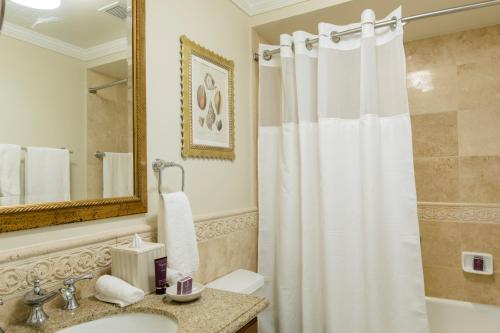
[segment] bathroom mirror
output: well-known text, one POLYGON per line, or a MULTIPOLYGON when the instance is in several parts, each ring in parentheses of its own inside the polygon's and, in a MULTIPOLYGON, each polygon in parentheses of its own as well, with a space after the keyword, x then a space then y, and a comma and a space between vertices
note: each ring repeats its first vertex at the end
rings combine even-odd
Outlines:
POLYGON ((144 0, 0 0, 5 6, 4 21, 0 37, 0 232, 12 231, 50 225, 146 212, 145 90, 144 35, 144 0))

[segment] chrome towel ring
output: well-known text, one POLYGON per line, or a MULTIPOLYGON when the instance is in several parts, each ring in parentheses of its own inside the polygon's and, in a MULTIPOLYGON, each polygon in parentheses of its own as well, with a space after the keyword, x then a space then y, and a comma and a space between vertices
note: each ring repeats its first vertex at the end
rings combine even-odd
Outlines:
POLYGON ((162 193, 161 189, 162 187, 162 171, 167 168, 172 167, 177 167, 181 169, 182 173, 182 191, 184 191, 185 185, 185 171, 182 165, 179 164, 174 162, 166 162, 163 160, 159 159, 155 159, 152 164, 153 171, 158 173, 158 193, 162 193))

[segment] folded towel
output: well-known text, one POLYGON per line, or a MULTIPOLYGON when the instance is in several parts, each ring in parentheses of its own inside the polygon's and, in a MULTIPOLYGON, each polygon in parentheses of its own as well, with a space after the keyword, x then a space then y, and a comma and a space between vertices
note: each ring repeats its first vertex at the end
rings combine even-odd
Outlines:
POLYGON ((103 198, 118 197, 131 196, 134 194, 133 181, 133 153, 118 153, 106 152, 103 158, 103 198))
POLYGON ((116 277, 109 275, 102 275, 96 282, 95 289, 97 293, 96 293, 95 297, 100 300, 105 302, 117 304, 121 307, 125 307, 143 300, 145 294, 143 290, 139 289, 116 277))
POLYGON ((54 202, 70 200, 70 160, 69 151, 65 149, 41 148, 28 147, 25 162, 25 189, 26 203, 54 202))
POLYGON ((20 174, 21 152, 21 147, 17 145, 4 144, 0 144, 0 206, 20 204, 20 174))
POLYGON ((189 201, 184 192, 176 192, 174 193, 162 193, 160 197, 160 205, 158 219, 158 242, 165 244, 169 267, 176 270, 185 275, 191 275, 199 269, 199 257, 195 229, 189 201))
POLYGON ((174 269, 167 268, 167 281, 170 286, 174 285, 180 280, 184 277, 184 275, 178 271, 174 269))

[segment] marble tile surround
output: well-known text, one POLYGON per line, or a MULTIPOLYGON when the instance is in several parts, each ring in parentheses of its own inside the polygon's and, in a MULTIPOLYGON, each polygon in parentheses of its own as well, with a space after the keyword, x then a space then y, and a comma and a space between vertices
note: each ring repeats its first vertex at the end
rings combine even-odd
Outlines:
MULTIPOLYGON (((71 276, 83 274, 87 272, 94 272, 97 277, 110 272, 111 265, 110 247, 128 243, 134 233, 139 233, 144 240, 154 241, 156 237, 156 230, 152 227, 143 224, 142 226, 124 229, 118 234, 106 234, 48 245, 18 249, 8 252, 0 253, 0 297, 6 301, 5 305, 0 307, 0 323, 8 317, 10 323, 22 321, 27 315, 27 307, 22 304, 21 298, 24 293, 32 288, 32 277, 35 273, 41 278, 43 287, 50 290, 61 286, 63 280, 71 276)), ((252 209, 221 215, 215 215, 203 218, 197 219, 195 224, 200 255, 200 268, 194 279, 205 283, 239 268, 249 269, 255 271, 257 267, 257 237, 258 215, 256 209, 252 209)), ((96 277, 92 280, 80 283, 79 290, 79 297, 88 297, 93 295, 96 277)), ((52 301, 48 306, 56 307, 60 305, 60 300, 52 301)))
POLYGON ((415 167, 418 201, 426 202, 500 203, 500 66, 497 65, 500 60, 500 25, 421 40, 405 43, 407 66, 407 82, 413 133, 415 167))
POLYGON ((413 131, 415 171, 419 204, 419 214, 426 295, 487 304, 500 305, 500 272, 490 276, 482 276, 464 273, 461 268, 461 251, 473 251, 491 253, 494 257, 495 272, 500 271, 500 79, 500 25, 415 41, 405 44, 407 60, 407 80, 413 131))

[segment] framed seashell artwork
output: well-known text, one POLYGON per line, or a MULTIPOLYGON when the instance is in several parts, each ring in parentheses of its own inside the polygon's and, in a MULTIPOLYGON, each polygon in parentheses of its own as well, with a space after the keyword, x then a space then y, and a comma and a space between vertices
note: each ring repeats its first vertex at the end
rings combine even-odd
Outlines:
POLYGON ((190 40, 185 36, 181 36, 181 74, 182 90, 181 94, 182 116, 182 157, 226 159, 231 160, 235 159, 234 134, 234 63, 190 40))

